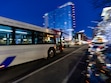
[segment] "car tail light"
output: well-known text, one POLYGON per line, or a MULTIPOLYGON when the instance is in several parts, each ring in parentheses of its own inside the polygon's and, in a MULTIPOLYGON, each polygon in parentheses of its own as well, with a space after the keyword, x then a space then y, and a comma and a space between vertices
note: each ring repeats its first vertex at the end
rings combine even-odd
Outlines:
POLYGON ((102 46, 97 47, 101 49, 105 47, 102 46))

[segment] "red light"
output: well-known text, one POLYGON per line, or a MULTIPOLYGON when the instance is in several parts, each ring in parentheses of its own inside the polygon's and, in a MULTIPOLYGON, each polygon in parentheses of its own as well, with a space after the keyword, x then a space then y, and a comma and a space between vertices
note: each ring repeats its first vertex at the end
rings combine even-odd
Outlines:
POLYGON ((101 49, 105 47, 102 46, 97 47, 101 49))

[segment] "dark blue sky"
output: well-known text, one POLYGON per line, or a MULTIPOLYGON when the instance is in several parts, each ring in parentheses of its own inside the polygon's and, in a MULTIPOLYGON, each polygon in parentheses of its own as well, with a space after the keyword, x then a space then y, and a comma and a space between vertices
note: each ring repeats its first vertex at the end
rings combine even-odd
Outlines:
POLYGON ((97 10, 93 9, 92 5, 90 4, 89 0, 0 0, 0 16, 2 16, 17 20, 33 24, 39 26, 44 26, 42 25, 44 21, 43 18, 44 13, 46 13, 54 10, 59 6, 60 6, 69 1, 73 2, 75 5, 76 22, 76 26, 75 30, 77 31, 81 30, 85 30, 86 35, 88 36, 92 36, 92 30, 86 27, 89 26, 94 26, 95 24, 90 22, 93 20, 96 20, 98 16, 99 17, 101 17, 97 15, 97 10))

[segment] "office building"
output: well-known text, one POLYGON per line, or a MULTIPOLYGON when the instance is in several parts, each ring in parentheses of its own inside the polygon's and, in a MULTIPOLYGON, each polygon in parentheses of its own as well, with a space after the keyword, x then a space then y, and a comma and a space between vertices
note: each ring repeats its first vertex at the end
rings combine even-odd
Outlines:
POLYGON ((67 2, 69 3, 65 3, 65 4, 60 6, 56 9, 50 12, 46 13, 45 13, 43 17, 44 17, 44 27, 52 29, 61 30, 63 32, 62 37, 67 41, 71 41, 73 38, 75 26, 75 8, 73 3, 71 2, 67 2))

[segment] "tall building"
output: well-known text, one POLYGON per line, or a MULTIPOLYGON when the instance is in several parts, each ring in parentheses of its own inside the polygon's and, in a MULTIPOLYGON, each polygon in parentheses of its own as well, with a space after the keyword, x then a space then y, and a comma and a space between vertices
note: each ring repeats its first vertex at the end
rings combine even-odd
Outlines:
POLYGON ((64 3, 66 4, 62 5, 53 11, 49 12, 50 13, 45 13, 43 17, 44 17, 44 25, 47 29, 48 28, 59 30, 62 30, 63 32, 62 38, 63 36, 65 40, 70 40, 68 41, 72 40, 74 34, 75 22, 75 11, 74 4, 71 2, 67 2, 69 3, 64 3))

